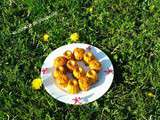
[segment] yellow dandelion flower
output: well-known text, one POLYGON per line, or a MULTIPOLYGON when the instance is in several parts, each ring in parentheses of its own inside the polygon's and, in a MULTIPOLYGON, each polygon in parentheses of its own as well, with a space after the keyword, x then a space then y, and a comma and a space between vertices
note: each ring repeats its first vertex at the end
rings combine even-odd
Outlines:
POLYGON ((89 10, 89 12, 93 12, 93 7, 90 7, 89 10))
POLYGON ((147 95, 150 97, 154 97, 154 94, 152 92, 148 92, 147 95))
POLYGON ((88 9, 87 7, 87 12, 88 12, 92 13, 93 11, 93 7, 89 7, 88 9))
POLYGON ((37 78, 33 80, 32 83, 32 88, 36 90, 40 89, 42 85, 42 80, 39 78, 37 78))
POLYGON ((47 33, 43 35, 43 41, 47 42, 48 41, 49 35, 47 33))
POLYGON ((73 35, 72 33, 70 37, 71 41, 75 41, 79 40, 79 34, 77 33, 73 33, 73 35))

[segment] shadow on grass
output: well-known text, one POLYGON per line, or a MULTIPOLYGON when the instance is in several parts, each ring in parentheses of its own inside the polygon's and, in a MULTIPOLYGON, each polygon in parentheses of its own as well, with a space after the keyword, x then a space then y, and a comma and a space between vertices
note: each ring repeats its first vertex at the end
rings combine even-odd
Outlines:
POLYGON ((111 60, 114 68, 114 77, 113 82, 110 89, 114 89, 118 84, 123 83, 122 72, 122 67, 121 69, 122 64, 118 63, 113 60, 114 59, 110 57, 111 60))

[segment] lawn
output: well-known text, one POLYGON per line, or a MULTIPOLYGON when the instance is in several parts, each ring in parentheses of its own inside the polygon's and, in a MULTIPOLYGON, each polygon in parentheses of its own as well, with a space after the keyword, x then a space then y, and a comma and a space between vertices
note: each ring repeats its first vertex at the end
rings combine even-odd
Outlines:
POLYGON ((78 119, 83 120, 95 119, 100 120, 122 120, 126 119, 131 120, 160 120, 160 0, 0 0, 0 53, 1 57, 0 64, 0 120, 62 120, 60 119, 74 120, 78 119), (113 63, 115 71, 115 75, 112 86, 104 96, 93 102, 85 105, 79 106, 68 105, 60 102, 50 96, 43 87, 39 90, 33 90, 31 86, 32 80, 39 77, 42 64, 50 52, 63 45, 71 43, 70 39, 70 35, 76 32, 79 34, 80 38, 78 42, 91 44, 99 48, 107 54, 113 63), (43 35, 48 33, 49 37, 48 42, 43 42, 43 35))

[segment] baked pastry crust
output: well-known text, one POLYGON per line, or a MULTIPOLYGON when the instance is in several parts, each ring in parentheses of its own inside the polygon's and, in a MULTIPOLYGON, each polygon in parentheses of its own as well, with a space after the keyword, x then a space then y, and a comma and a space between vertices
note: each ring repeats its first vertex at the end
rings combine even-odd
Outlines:
POLYGON ((66 50, 63 55, 64 55, 65 58, 69 60, 70 59, 74 59, 74 55, 73 54, 70 50, 66 50))
POLYGON ((101 68, 101 63, 97 60, 93 59, 95 60, 92 60, 89 64, 89 68, 94 70, 99 71, 101 68))
POLYGON ((74 58, 77 60, 82 60, 85 52, 86 51, 82 48, 75 48, 73 54, 74 52, 74 58))
POLYGON ((69 79, 67 75, 63 74, 59 75, 56 79, 56 82, 58 86, 58 87, 63 88, 67 87, 69 79))
POLYGON ((59 67, 55 68, 55 71, 53 73, 53 77, 56 78, 60 75, 63 74, 67 73, 66 72, 66 70, 64 66, 57 66, 59 67))
POLYGON ((74 94, 79 92, 79 87, 78 82, 75 78, 74 80, 69 80, 67 87, 67 92, 71 94, 74 94))
POLYGON ((84 76, 82 77, 78 80, 79 86, 82 91, 86 91, 90 89, 90 84, 91 86, 90 79, 88 77, 84 76))
POLYGON ((57 57, 54 61, 54 66, 56 67, 65 65, 66 63, 67 62, 65 57, 61 56, 57 57))
POLYGON ((76 68, 78 67, 78 63, 74 60, 68 60, 67 63, 67 68, 71 71, 72 71, 76 68))
POLYGON ((86 53, 85 53, 83 58, 84 62, 88 64, 94 59, 95 59, 95 57, 92 52, 88 52, 86 53))
POLYGON ((98 76, 96 71, 94 70, 89 70, 86 74, 86 78, 87 76, 90 80, 91 84, 97 83, 95 82, 98 80, 98 76))
POLYGON ((73 74, 75 78, 79 79, 81 77, 85 75, 85 72, 83 68, 79 66, 80 67, 78 67, 73 70, 73 74))

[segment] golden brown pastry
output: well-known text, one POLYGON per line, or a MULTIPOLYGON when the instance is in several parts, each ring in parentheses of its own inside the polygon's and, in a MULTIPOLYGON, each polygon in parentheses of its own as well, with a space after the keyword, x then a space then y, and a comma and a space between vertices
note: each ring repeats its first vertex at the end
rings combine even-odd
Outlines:
POLYGON ((74 94, 79 92, 79 87, 78 82, 75 78, 74 80, 69 80, 67 87, 67 92, 71 94, 74 94))
POLYGON ((66 64, 66 58, 62 56, 57 57, 54 61, 54 65, 55 67, 62 66, 66 64))
POLYGON ((60 75, 66 73, 65 67, 63 66, 58 66, 53 73, 54 78, 56 78, 60 75))
POLYGON ((82 60, 85 52, 85 50, 81 48, 75 48, 73 54, 74 52, 74 56, 76 60, 82 60))
POLYGON ((98 76, 95 70, 89 70, 86 74, 86 78, 87 76, 90 80, 91 84, 97 83, 95 82, 98 80, 98 76))
POLYGON ((69 60, 69 59, 73 59, 74 58, 73 53, 69 50, 68 50, 64 52, 64 57, 69 60))
POLYGON ((72 71, 76 68, 78 67, 78 63, 74 60, 68 60, 67 63, 67 68, 71 71, 72 71))
POLYGON ((90 84, 91 86, 90 79, 88 77, 84 76, 82 77, 80 77, 78 81, 80 89, 83 91, 86 91, 90 89, 90 84))
POLYGON ((63 88, 67 87, 67 86, 69 79, 67 76, 68 75, 62 74, 60 75, 56 78, 56 82, 58 86, 58 87, 63 88))
POLYGON ((78 67, 73 70, 73 74, 75 78, 79 79, 81 77, 85 75, 85 72, 83 68, 79 66, 80 67, 78 67))
POLYGON ((88 65, 90 61, 91 62, 94 58, 95 60, 95 57, 92 52, 88 52, 84 54, 84 55, 83 59, 88 65))
POLYGON ((95 60, 92 60, 89 64, 89 68, 94 70, 99 71, 101 68, 101 63, 97 60, 93 59, 95 60))
POLYGON ((79 92, 80 90, 85 91, 89 90, 90 89, 92 84, 96 83, 96 82, 98 79, 98 73, 102 67, 101 62, 99 62, 93 54, 92 52, 86 52, 85 54, 85 50, 82 48, 75 48, 73 52, 69 50, 66 50, 63 54, 63 56, 61 56, 57 57, 54 61, 54 65, 55 69, 53 73, 53 76, 58 87, 62 89, 66 88, 67 92, 71 94, 74 94, 79 92), (83 60, 88 66, 90 70, 87 72, 82 68, 84 67, 79 66, 78 60, 83 60), (75 79, 71 80, 70 81, 66 73, 68 72, 72 72, 75 79))

